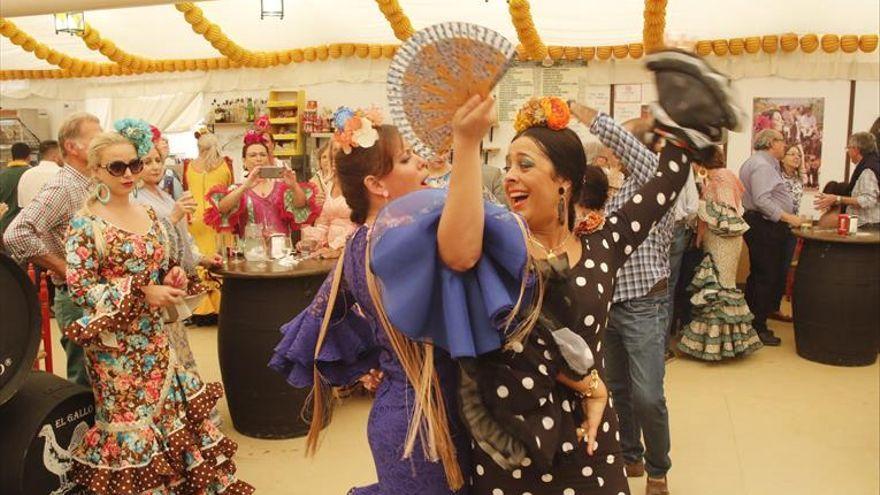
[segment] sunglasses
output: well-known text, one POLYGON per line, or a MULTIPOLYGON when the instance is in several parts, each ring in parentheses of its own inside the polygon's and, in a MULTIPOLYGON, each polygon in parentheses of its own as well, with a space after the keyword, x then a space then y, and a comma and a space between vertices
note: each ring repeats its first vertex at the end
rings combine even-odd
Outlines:
POLYGON ((126 168, 130 171, 132 175, 137 175, 143 170, 144 164, 142 160, 138 158, 136 158, 126 163, 123 161, 114 161, 100 168, 106 169, 109 174, 115 177, 122 177, 125 173, 126 168))

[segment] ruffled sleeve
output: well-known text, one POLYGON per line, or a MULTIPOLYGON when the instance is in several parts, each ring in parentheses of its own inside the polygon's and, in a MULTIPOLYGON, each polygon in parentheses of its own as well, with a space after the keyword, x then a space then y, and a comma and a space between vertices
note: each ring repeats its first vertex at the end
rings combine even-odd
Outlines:
POLYGON ((698 216, 708 230, 721 237, 734 237, 743 235, 749 229, 748 225, 739 213, 735 207, 725 203, 713 201, 701 201, 698 212, 698 216))
POLYGON ((246 211, 245 206, 246 195, 243 195, 237 206, 229 212, 224 214, 220 212, 219 204, 224 197, 229 194, 235 189, 236 185, 230 185, 218 184, 210 189, 205 197, 206 203, 206 207, 204 213, 204 222, 219 232, 233 232, 238 224, 243 213, 246 211))
POLYGON ((299 207, 295 207, 295 194, 293 190, 282 182, 283 190, 282 195, 281 216, 290 226, 292 231, 299 230, 304 226, 314 223, 321 211, 321 207, 317 201, 317 190, 315 185, 309 182, 300 182, 299 184, 305 193, 306 201, 306 205, 299 207))
POLYGON ((333 386, 342 386, 352 383, 371 369, 378 369, 379 347, 370 324, 355 308, 355 299, 342 281, 335 301, 329 301, 334 272, 330 272, 310 306, 281 328, 282 336, 269 363, 270 367, 283 375, 290 385, 301 388, 313 386, 313 369, 316 361, 315 350, 325 312, 329 304, 333 304, 332 318, 317 361, 317 367, 324 378, 333 386))
POLYGON ((438 255, 437 230, 447 192, 443 190, 424 190, 409 194, 391 203, 380 212, 371 233, 371 268, 380 283, 384 307, 392 324, 403 333, 414 340, 431 342, 449 351, 453 357, 472 357, 499 349, 502 341, 505 320, 518 301, 522 290, 527 255, 523 228, 511 212, 486 202, 483 255, 474 268, 463 273, 448 269, 438 255))
POLYGON ((102 235, 100 229, 95 229, 96 220, 86 215, 72 218, 66 244, 66 258, 67 266, 66 281, 74 303, 83 308, 85 315, 63 330, 66 336, 79 345, 86 345, 101 343, 103 332, 124 331, 131 327, 130 323, 143 311, 145 304, 141 288, 150 283, 149 272, 145 271, 109 280, 102 277, 99 271, 100 257, 96 244, 96 235, 102 235))

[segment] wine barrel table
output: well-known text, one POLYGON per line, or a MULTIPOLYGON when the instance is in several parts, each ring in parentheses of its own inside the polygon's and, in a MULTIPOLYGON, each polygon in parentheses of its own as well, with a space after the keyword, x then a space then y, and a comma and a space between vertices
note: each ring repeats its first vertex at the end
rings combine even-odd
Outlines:
POLYGON ((0 314, 2 318, 0 337, 0 406, 12 398, 28 376, 38 352, 41 335, 39 315, 39 303, 36 290, 26 273, 9 257, 0 252, 0 314))
POLYGON ((306 260, 293 267, 285 266, 273 261, 262 262, 232 261, 216 272, 223 278, 218 334, 219 359, 222 379, 234 428, 241 433, 250 437, 276 439, 303 436, 309 429, 302 417, 302 409, 311 390, 297 389, 288 384, 282 376, 267 366, 275 347, 281 338, 280 327, 289 321, 310 304, 328 274, 336 264, 336 260, 306 260))
POLYGON ((0 407, 0 482, 0 493, 7 495, 62 494, 69 495, 86 495, 87 490, 74 484, 66 475, 71 465, 70 453, 83 439, 87 431, 94 423, 94 403, 92 390, 48 373, 29 370, 17 395, 0 407))
POLYGON ((880 251, 880 231, 859 231, 856 235, 839 236, 835 229, 816 229, 795 230, 793 234, 804 240, 796 271, 793 292, 793 318, 797 353, 803 358, 820 363, 841 366, 866 366, 874 363, 880 350, 880 251))

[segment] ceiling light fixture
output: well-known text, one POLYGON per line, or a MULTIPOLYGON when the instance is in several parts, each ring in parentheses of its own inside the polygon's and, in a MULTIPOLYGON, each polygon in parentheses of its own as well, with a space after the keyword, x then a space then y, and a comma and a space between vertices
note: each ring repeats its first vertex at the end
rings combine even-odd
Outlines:
POLYGON ((72 35, 82 35, 84 32, 85 24, 84 13, 81 11, 76 11, 72 12, 56 13, 53 17, 54 21, 55 33, 66 33, 72 35))
POLYGON ((261 0, 261 19, 264 19, 268 17, 273 18, 271 17, 283 19, 284 15, 284 0, 261 0))

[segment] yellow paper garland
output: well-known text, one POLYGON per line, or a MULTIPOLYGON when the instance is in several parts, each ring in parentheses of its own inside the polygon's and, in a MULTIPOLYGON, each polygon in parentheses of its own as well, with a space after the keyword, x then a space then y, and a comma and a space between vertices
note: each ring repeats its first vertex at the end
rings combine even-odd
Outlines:
POLYGON ((384 16, 389 22, 396 37, 402 41, 406 41, 415 31, 409 19, 404 13, 397 0, 376 0, 377 5, 384 16))
POLYGON ((509 10, 512 22, 517 32, 518 38, 526 53, 532 60, 544 60, 548 55, 548 49, 541 40, 536 29, 531 15, 529 2, 526 0, 510 0, 509 5, 509 10))

